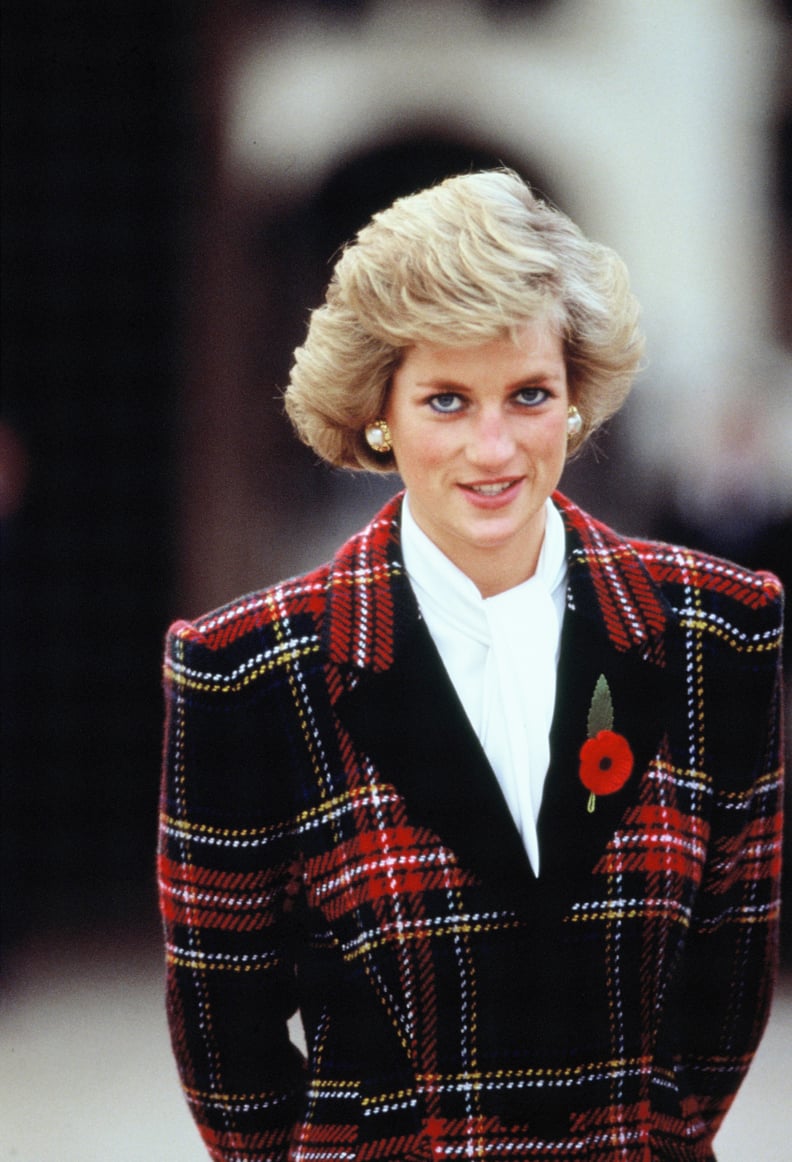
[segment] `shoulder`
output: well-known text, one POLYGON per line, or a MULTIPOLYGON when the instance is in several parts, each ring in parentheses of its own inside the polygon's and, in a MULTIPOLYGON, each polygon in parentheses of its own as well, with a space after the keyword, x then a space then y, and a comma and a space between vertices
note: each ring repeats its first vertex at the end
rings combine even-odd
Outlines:
POLYGON ((570 543, 569 570, 582 569, 594 578, 595 587, 608 588, 616 601, 623 582, 646 603, 650 592, 674 619, 690 625, 697 620, 699 628, 710 627, 715 634, 758 637, 778 644, 782 624, 784 594, 780 580, 769 571, 753 571, 737 563, 685 546, 618 533, 560 495, 555 498, 564 519, 570 543))
POLYGON ((221 652, 238 641, 257 636, 263 630, 279 635, 292 617, 303 615, 317 617, 321 615, 330 567, 326 564, 309 572, 242 596, 192 620, 176 620, 170 628, 169 638, 191 644, 199 644, 211 652, 221 652))
POLYGON ((638 538, 623 538, 637 554, 652 578, 673 600, 684 603, 692 593, 704 601, 729 602, 749 610, 780 609, 783 602, 783 588, 779 578, 769 571, 753 571, 733 561, 680 545, 638 538))
POLYGON ((310 659, 323 664, 329 655, 342 651, 344 637, 352 632, 361 591, 369 594, 378 583, 386 583, 393 570, 390 560, 397 532, 400 495, 388 503, 367 526, 344 543, 332 560, 310 571, 243 596, 192 620, 175 620, 167 633, 165 658, 166 678, 204 690, 218 689, 227 691, 247 686, 270 673, 284 673, 296 662, 310 659))
POLYGON ((654 541, 630 538, 628 542, 673 610, 682 629, 702 643, 708 641, 712 650, 757 663, 762 658, 771 664, 780 654, 783 631, 784 593, 780 580, 769 571, 753 571, 732 561, 683 546, 654 541))
POLYGON ((194 690, 228 692, 241 689, 301 658, 315 657, 320 653, 322 623, 328 589, 329 564, 312 571, 240 597, 193 620, 177 620, 168 629, 165 650, 165 677, 194 690))

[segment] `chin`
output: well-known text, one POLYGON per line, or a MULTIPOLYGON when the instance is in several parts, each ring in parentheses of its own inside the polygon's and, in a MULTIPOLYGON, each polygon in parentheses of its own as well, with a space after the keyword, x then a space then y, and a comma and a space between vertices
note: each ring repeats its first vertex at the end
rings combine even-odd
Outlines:
POLYGON ((522 535, 528 535, 525 529, 521 527, 516 528, 512 527, 507 529, 487 530, 476 530, 471 533, 468 538, 473 547, 492 551, 511 544, 522 535))

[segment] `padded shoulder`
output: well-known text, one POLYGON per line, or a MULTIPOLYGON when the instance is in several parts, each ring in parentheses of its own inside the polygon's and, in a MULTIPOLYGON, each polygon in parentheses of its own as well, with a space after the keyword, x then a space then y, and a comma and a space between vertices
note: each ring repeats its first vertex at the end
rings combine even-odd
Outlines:
POLYGON ((670 605, 681 615, 697 611, 707 615, 725 618, 751 632, 778 631, 782 621, 784 594, 780 580, 772 573, 765 571, 752 571, 736 563, 695 550, 664 543, 631 539, 631 543, 655 584, 659 586, 670 605))
POLYGON ((176 620, 168 631, 164 663, 166 681, 198 691, 227 693, 240 690, 268 674, 300 658, 320 654, 329 570, 327 565, 306 574, 244 596, 192 621, 176 620))

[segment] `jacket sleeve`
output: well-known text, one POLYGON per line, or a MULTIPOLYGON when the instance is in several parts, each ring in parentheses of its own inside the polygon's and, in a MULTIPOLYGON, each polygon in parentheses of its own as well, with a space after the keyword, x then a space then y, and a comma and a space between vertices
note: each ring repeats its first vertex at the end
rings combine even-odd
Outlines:
POLYGON ((289 1039, 287 1021, 296 1009, 293 945, 296 927, 295 893, 299 887, 299 865, 293 839, 293 794, 287 744, 279 716, 277 679, 267 681, 231 649, 211 648, 200 629, 178 622, 169 633, 165 661, 166 720, 158 859, 160 903, 165 932, 167 965, 167 1008, 172 1044, 187 1101, 211 1158, 219 1162, 284 1162, 304 1086, 304 1061, 289 1039))
POLYGON ((702 644, 692 662, 701 690, 707 692, 699 704, 698 736, 703 763, 711 772, 709 787, 712 797, 708 854, 683 956, 671 1035, 678 1049, 676 1058, 686 1076, 686 1088, 711 1137, 717 1131, 749 1067, 767 1022, 778 963, 783 794, 781 627, 782 604, 778 582, 768 576, 765 586, 768 601, 758 628, 740 633, 733 622, 714 620, 713 645, 702 644))

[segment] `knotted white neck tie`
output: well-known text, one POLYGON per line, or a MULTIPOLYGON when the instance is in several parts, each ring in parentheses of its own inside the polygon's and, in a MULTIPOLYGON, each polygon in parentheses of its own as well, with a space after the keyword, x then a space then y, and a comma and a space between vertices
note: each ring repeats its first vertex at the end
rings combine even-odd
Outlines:
POLYGON ((551 501, 547 501, 545 535, 536 571, 529 580, 492 598, 483 599, 474 583, 435 546, 416 524, 406 496, 402 513, 402 546, 406 569, 428 628, 459 697, 495 773, 526 848, 534 873, 539 875, 540 859, 536 826, 549 762, 549 735, 555 703, 556 675, 566 587, 566 564, 563 522, 551 501))

